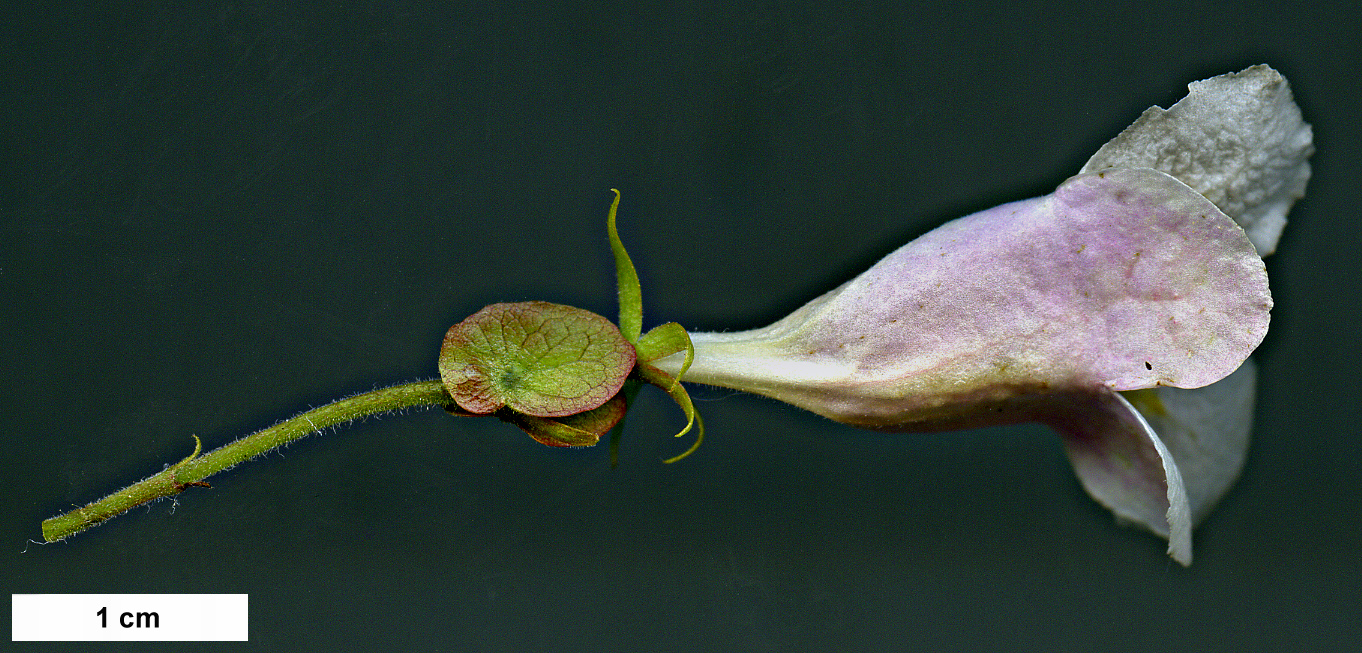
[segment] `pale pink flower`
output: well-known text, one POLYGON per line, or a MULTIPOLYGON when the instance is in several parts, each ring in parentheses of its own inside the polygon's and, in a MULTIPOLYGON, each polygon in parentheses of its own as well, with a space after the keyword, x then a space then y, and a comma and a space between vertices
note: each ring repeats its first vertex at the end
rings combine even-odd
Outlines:
MULTIPOLYGON (((1235 479, 1244 459, 1252 417, 1254 371, 1245 361, 1266 334, 1272 302, 1260 253, 1272 252, 1291 203, 1303 195, 1312 140, 1282 76, 1264 65, 1247 70, 1191 84, 1189 96, 1166 111, 1153 107, 1050 195, 1007 204, 952 221, 893 252, 864 273, 768 327, 744 332, 691 334, 696 358, 682 379, 763 394, 855 426, 899 431, 933 431, 1030 421, 1046 423, 1060 433, 1087 492, 1119 516, 1169 538, 1169 554, 1184 565, 1191 562, 1191 529, 1235 479)), ((669 373, 679 372, 680 356, 656 363, 669 373)))

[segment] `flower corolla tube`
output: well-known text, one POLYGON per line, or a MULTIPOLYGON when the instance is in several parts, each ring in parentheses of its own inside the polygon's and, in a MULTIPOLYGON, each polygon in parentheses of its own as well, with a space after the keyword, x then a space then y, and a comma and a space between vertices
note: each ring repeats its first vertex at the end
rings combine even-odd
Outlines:
MULTIPOLYGON (((926 432, 1033 421, 1048 425, 1060 434, 1083 487, 1118 517, 1168 538, 1170 555, 1184 565, 1191 563, 1191 530, 1235 480, 1245 459, 1253 411, 1254 369, 1248 358, 1267 332, 1272 301, 1262 256, 1273 250, 1291 204, 1304 194, 1313 139, 1283 77, 1265 65, 1189 84, 1190 94, 1168 110, 1152 107, 1050 195, 1006 204, 949 222, 900 248, 857 277, 765 328, 740 332, 691 334, 695 358, 681 380, 744 390, 781 400, 847 424, 883 430, 926 432)), ((680 372, 680 355, 656 362, 665 372, 680 372)))

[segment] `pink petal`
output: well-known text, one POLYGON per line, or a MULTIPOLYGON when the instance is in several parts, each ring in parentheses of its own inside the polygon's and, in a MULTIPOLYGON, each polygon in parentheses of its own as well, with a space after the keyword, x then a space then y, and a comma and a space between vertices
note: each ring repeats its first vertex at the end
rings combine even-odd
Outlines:
MULTIPOLYGON (((765 329, 727 334, 692 334, 696 358, 683 380, 725 386, 770 396, 845 422, 862 426, 914 429, 1008 407, 1016 400, 1058 391, 1127 390, 1164 385, 1198 388, 1234 372, 1266 333, 1271 302, 1265 268, 1242 230, 1198 193, 1164 173, 1146 169, 1115 169, 1071 178, 1049 196, 1000 206, 948 223, 895 251, 863 274, 765 329)), ((666 358, 657 365, 665 370, 680 363, 666 358)))

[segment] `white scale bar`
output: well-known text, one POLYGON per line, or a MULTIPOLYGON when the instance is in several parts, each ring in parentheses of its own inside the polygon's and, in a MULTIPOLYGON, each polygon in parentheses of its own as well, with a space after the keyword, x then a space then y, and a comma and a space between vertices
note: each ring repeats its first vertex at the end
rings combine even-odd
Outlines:
POLYGON ((248 641, 248 594, 12 594, 12 641, 248 641))

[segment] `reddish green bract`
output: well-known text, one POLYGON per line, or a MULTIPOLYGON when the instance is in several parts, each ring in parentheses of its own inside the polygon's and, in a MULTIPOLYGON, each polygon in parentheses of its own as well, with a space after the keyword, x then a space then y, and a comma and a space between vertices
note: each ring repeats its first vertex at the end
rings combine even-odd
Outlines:
POLYGON ((491 304, 451 328, 444 339, 438 365, 443 382, 460 408, 473 414, 491 414, 505 407, 521 414, 539 417, 564 417, 600 407, 618 393, 635 363, 637 353, 615 325, 599 315, 569 306, 537 301, 491 304))

